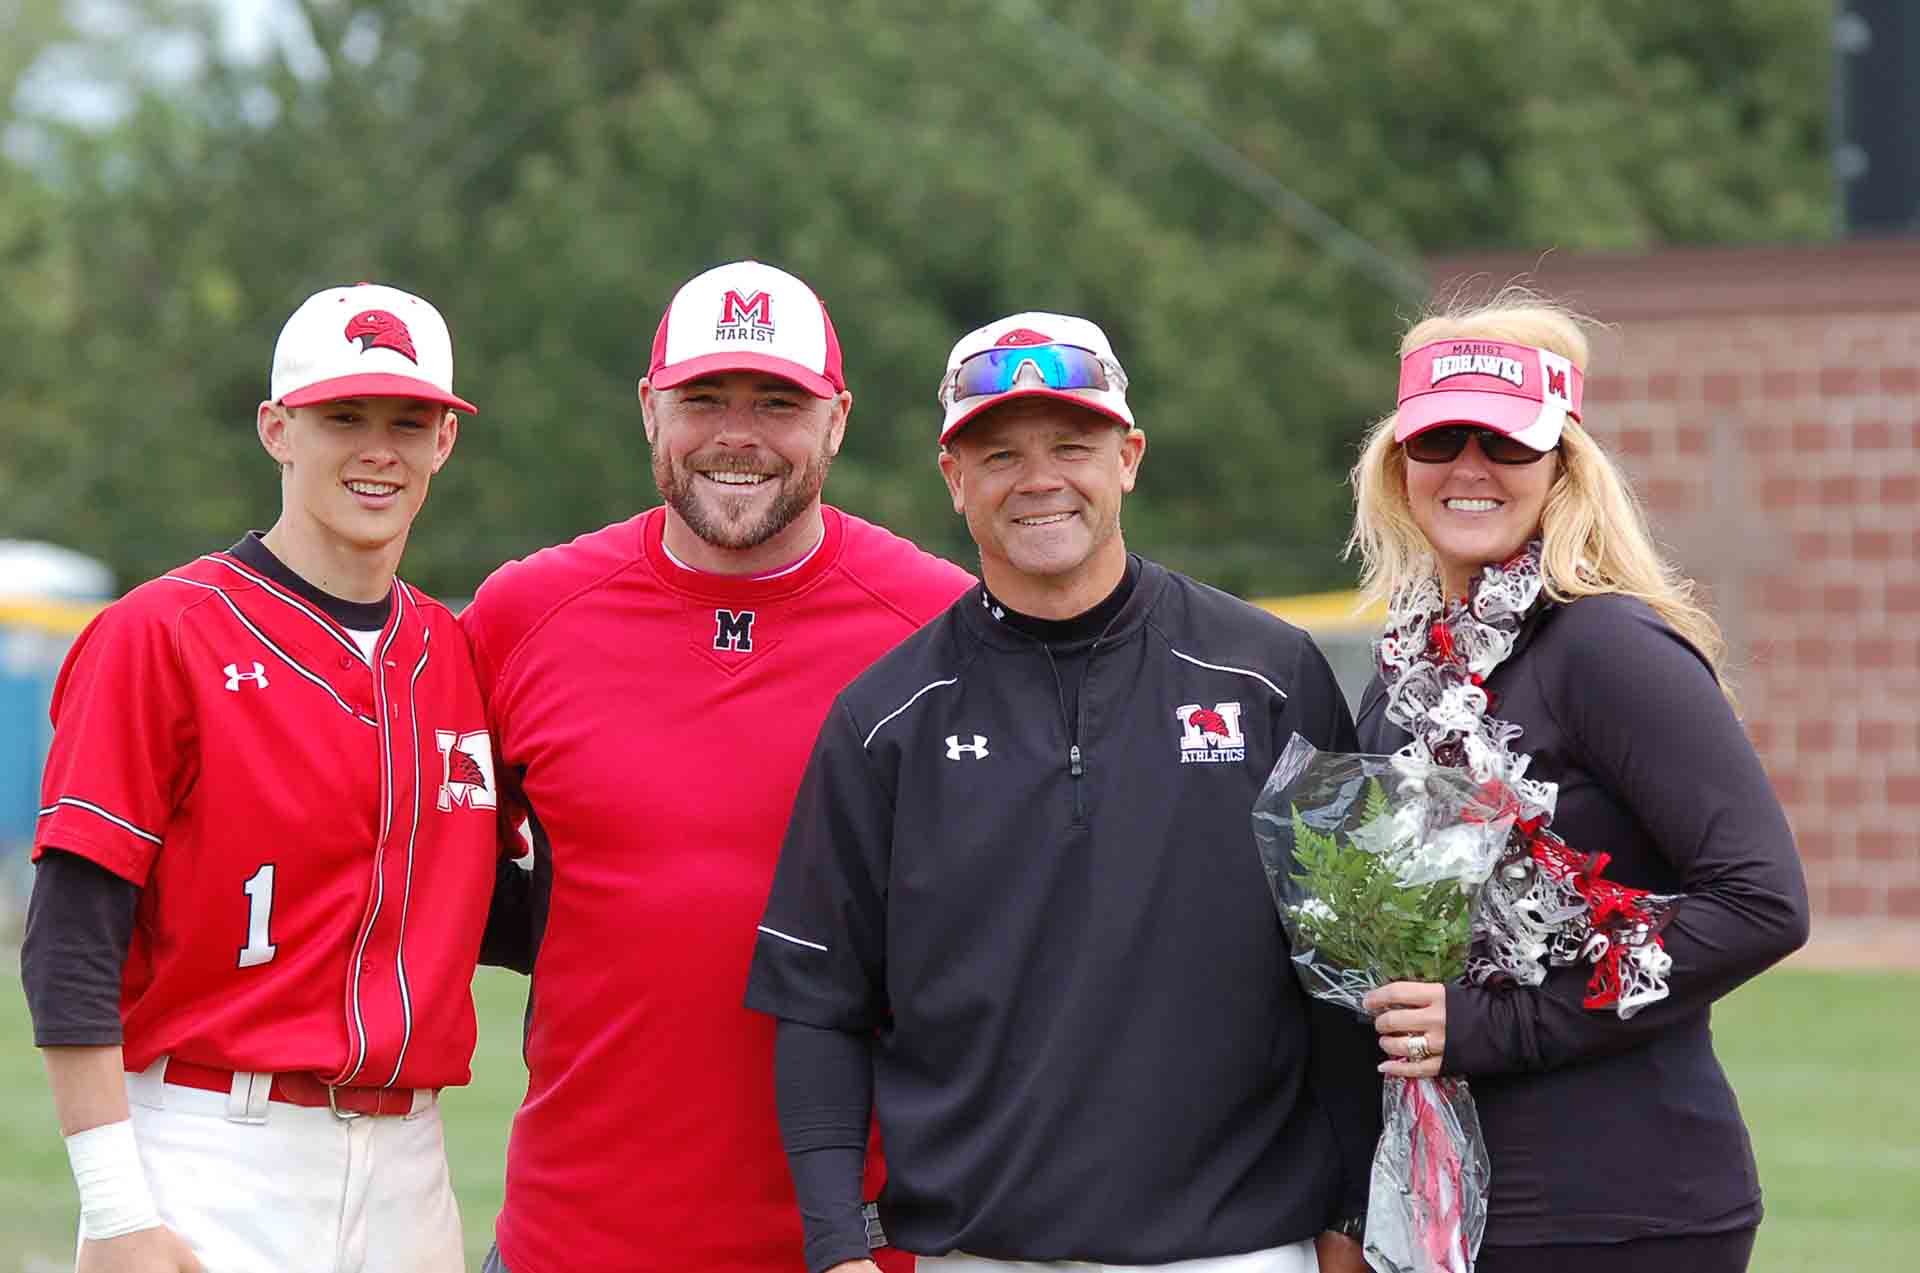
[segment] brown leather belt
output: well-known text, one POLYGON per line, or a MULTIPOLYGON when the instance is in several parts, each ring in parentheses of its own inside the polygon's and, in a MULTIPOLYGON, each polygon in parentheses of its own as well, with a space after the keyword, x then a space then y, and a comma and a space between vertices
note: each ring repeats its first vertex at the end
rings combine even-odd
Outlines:
MULTIPOLYGON (((268 1099, 300 1107, 333 1109, 336 1114, 385 1116, 404 1115, 412 1112, 415 1098, 415 1088, 329 1086, 314 1074, 303 1071, 273 1074, 268 1099)), ((164 1072, 164 1082, 202 1090, 225 1093, 231 1091, 235 1071, 169 1059, 164 1072)))

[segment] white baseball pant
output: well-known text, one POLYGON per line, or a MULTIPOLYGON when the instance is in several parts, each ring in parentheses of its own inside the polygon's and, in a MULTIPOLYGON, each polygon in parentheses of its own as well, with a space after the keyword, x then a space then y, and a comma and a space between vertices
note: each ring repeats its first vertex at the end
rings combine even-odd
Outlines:
POLYGON ((163 1058, 143 1073, 126 1076, 135 1138, 159 1213, 212 1273, 459 1273, 464 1264, 462 1230, 447 1168, 442 1122, 433 1092, 417 1092, 410 1114, 338 1118, 332 1110, 265 1101, 266 1085, 238 1075, 232 1094, 166 1084, 163 1058))

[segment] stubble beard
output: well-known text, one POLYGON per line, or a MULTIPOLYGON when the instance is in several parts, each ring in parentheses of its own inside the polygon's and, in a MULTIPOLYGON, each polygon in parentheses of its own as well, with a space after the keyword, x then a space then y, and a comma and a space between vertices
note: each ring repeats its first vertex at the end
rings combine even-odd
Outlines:
POLYGON ((703 500, 697 486, 701 479, 690 468, 678 467, 659 449, 652 457, 653 478, 663 499, 701 540, 717 548, 736 551, 759 547, 787 528, 820 498, 832 459, 823 446, 797 474, 791 468, 773 480, 779 482, 779 491, 763 513, 750 519, 731 519, 703 500))
POLYGON ((1093 520, 1097 510, 1090 504, 1082 502, 1077 509, 1086 527, 1086 536, 1079 552, 1066 559, 1053 554, 1016 551, 1011 546, 1012 540, 1003 540, 1000 549, 1010 567, 1024 574, 1037 578, 1058 578, 1071 575, 1087 568, 1120 533, 1119 508, 1113 509, 1096 524, 1093 520))

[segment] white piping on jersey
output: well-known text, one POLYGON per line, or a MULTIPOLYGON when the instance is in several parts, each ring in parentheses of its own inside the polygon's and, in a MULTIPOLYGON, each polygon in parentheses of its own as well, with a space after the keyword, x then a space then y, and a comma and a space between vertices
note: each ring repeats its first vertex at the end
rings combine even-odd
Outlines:
POLYGON ((221 587, 168 573, 164 579, 209 591, 218 596, 241 624, 264 646, 296 673, 320 687, 344 710, 366 724, 378 726, 376 721, 358 712, 340 696, 324 678, 310 671, 270 640, 239 608, 221 587))
MULTIPOLYGON (((338 627, 326 616, 301 597, 285 589, 267 577, 241 564, 218 555, 204 555, 200 560, 218 565, 240 575, 272 596, 302 613, 337 641, 343 641, 338 627)), ((359 654, 363 661, 368 659, 367 650, 357 645, 349 644, 348 648, 359 654)))
POLYGON ((899 707, 876 723, 863 742, 863 748, 868 747, 881 728, 908 709, 920 697, 932 689, 957 683, 958 677, 932 682, 917 691, 899 707))
POLYGON ((1247 669, 1209 663, 1193 657, 1169 646, 1170 652, 1176 657, 1199 667, 1247 676, 1261 682, 1284 700, 1289 697, 1286 693, 1260 673, 1247 669))
POLYGON ((757 925, 758 931, 800 946, 823 952, 828 952, 829 948, 824 945, 796 937, 764 925, 757 925))
MULTIPOLYGON (((410 749, 413 761, 415 799, 413 803, 413 816, 408 839, 406 880, 395 963, 403 1017, 403 1032, 393 1071, 382 1086, 394 1086, 402 1069, 411 1038, 412 1017, 410 987, 404 964, 407 921, 410 911, 412 871, 421 811, 425 797, 421 783, 420 749, 417 743, 410 749)), ((429 651, 424 646, 409 683, 411 693, 409 706, 411 737, 416 740, 420 737, 418 725, 418 681, 427 664, 429 651)))
POLYGON ((72 806, 92 813, 129 832, 158 846, 163 844, 161 837, 149 832, 114 814, 102 807, 76 797, 64 796, 55 800, 53 804, 39 810, 37 817, 43 818, 52 815, 62 805, 72 806))
POLYGON ((379 842, 384 845, 391 831, 393 811, 393 795, 391 787, 392 737, 390 692, 385 677, 378 674, 378 669, 382 666, 400 629, 400 624, 396 622, 390 625, 384 638, 378 645, 373 664, 374 707, 379 722, 383 764, 383 785, 382 814, 379 832, 379 842))
MULTIPOLYGON (((395 591, 395 612, 390 621, 385 638, 378 651, 374 667, 375 707, 382 762, 380 768, 381 811, 374 863, 374 888, 348 970, 347 996, 357 1048, 353 1064, 342 1073, 335 1085, 347 1085, 357 1076, 367 1061, 368 1043, 361 998, 359 969, 384 902, 384 855, 391 827, 394 798, 391 769, 393 743, 386 680, 378 671, 402 626, 406 596, 397 587, 395 591)), ((416 733, 411 740, 417 767, 418 745, 416 733)), ((415 790, 415 806, 417 818, 419 792, 415 790)))
MULTIPOLYGON (((824 543, 825 535, 824 528, 822 535, 806 553, 795 562, 768 573, 749 577, 748 582, 757 582, 776 579, 797 571, 810 560, 824 543)), ((731 577, 718 572, 706 571, 683 562, 666 546, 663 535, 661 546, 663 554, 676 566, 691 573, 727 578, 731 577)))

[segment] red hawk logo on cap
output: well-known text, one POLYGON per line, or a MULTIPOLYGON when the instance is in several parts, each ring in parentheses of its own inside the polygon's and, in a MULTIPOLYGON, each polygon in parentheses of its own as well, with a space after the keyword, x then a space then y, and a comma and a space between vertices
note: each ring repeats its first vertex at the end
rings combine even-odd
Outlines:
POLYGON ((1052 338, 1031 329, 1017 328, 1002 335, 995 343, 996 347, 1044 345, 1053 343, 1052 338))
POLYGON ((344 333, 346 339, 360 341, 363 354, 376 347, 394 350, 417 364, 418 360, 409 330, 403 321, 391 312, 376 309, 364 311, 354 316, 347 324, 344 333))

